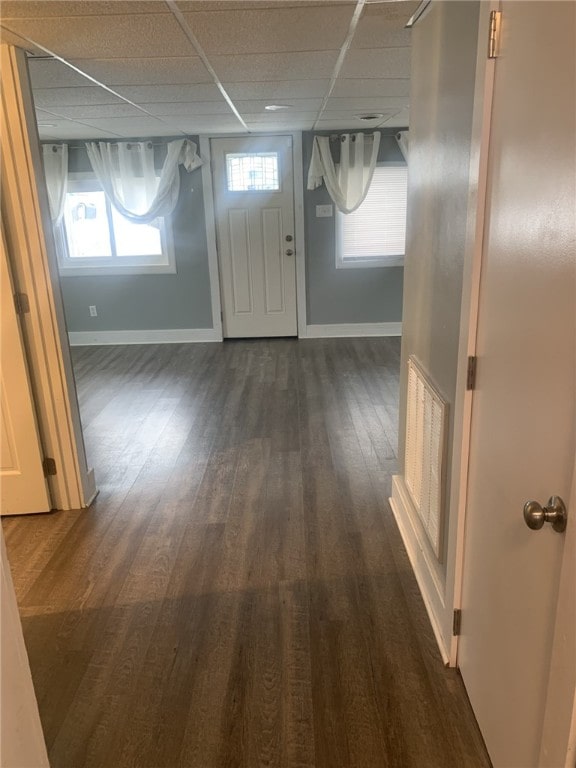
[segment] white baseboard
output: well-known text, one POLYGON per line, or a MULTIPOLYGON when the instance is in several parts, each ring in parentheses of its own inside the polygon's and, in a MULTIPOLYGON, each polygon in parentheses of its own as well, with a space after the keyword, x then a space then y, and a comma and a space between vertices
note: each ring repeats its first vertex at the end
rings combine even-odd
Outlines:
POLYGON ((442 627, 445 621, 444 585, 439 575, 439 565, 425 534, 417 524, 417 513, 404 482, 404 477, 395 475, 392 479, 392 496, 389 501, 421 593, 443 661, 448 666, 450 657, 448 644, 450 640, 446 641, 442 627))
POLYGON ((402 322, 386 322, 384 323, 367 323, 312 325, 306 326, 306 338, 343 337, 385 336, 402 336, 402 322))
POLYGON ((83 489, 84 495, 84 507, 90 507, 94 500, 98 494, 98 489, 96 485, 96 481, 94 469, 92 468, 88 470, 86 475, 83 489))
POLYGON ((97 345, 159 344, 168 343, 213 342, 223 341, 221 334, 215 329, 169 329, 165 330, 133 330, 99 331, 68 332, 70 346, 97 345))

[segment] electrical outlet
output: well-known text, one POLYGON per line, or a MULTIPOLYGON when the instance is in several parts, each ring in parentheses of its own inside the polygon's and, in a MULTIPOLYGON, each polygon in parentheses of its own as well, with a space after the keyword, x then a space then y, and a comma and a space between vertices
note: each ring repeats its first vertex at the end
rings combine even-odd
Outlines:
POLYGON ((97 309, 95 305, 90 305, 89 308, 89 313, 91 317, 97 317, 97 309))
POLYGON ((316 205, 316 217, 333 217, 333 206, 329 204, 327 205, 316 205))

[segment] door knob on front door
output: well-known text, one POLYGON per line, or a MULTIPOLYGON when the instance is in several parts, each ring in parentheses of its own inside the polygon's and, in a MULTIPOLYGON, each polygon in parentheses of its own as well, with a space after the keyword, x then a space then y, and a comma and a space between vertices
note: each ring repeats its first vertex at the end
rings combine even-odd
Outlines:
POLYGON ((563 500, 557 496, 552 496, 549 500, 546 506, 542 508, 538 502, 534 501, 528 501, 524 506, 524 519, 528 527, 534 530, 538 530, 542 528, 546 522, 551 523, 553 528, 556 532, 564 532, 567 524, 567 511, 563 500))

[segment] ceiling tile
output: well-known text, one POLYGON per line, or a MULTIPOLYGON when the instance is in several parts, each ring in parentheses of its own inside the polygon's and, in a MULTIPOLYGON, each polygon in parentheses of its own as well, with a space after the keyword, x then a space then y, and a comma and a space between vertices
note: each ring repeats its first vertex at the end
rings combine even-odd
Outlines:
POLYGON ((113 104, 86 105, 66 106, 52 106, 51 111, 55 114, 72 119, 86 120, 87 119, 103 117, 132 117, 146 116, 140 110, 127 103, 120 102, 113 104))
POLYGON ((339 53, 336 51, 308 52, 295 55, 289 53, 244 55, 234 56, 211 56, 211 63, 222 82, 250 82, 266 80, 305 80, 312 72, 316 78, 330 78, 339 53))
POLYGON ((145 103, 192 102, 196 100, 205 101, 221 101, 223 96, 215 84, 206 84, 194 85, 171 85, 127 86, 116 86, 115 90, 124 97, 136 103, 145 103))
POLYGON ((242 118, 247 122, 258 122, 267 125, 277 123, 281 123, 285 125, 290 124, 308 122, 314 122, 317 116, 317 110, 305 112, 293 112, 279 117, 278 113, 245 113, 241 112, 242 118))
POLYGON ((185 57, 98 59, 72 59, 72 64, 101 82, 110 86, 129 85, 179 84, 210 83, 214 81, 199 57, 195 56, 185 57))
POLYGON ((142 117, 110 118, 96 118, 82 121, 88 126, 94 127, 106 133, 110 131, 115 134, 130 138, 149 136, 173 135, 175 131, 173 127, 160 120, 151 117, 143 116, 142 117))
POLYGON ((396 114, 390 119, 385 122, 385 127, 390 127, 401 128, 409 126, 409 109, 404 109, 406 110, 402 110, 396 114))
POLYGON ((241 113, 256 114, 262 114, 267 117, 274 115, 280 117, 288 116, 300 112, 317 112, 323 102, 321 98, 312 99, 268 100, 236 100, 235 105, 241 113), (264 109, 268 105, 277 103, 289 105, 291 109, 274 111, 264 109))
POLYGON ((366 0, 363 16, 373 11, 379 13, 387 19, 391 21, 397 21, 402 27, 406 24, 417 9, 421 4, 421 0, 366 0))
POLYGON ((335 118, 328 120, 322 120, 314 127, 318 130, 347 130, 351 131, 368 130, 375 130, 378 126, 378 122, 370 123, 361 123, 353 118, 348 116, 344 116, 340 118, 335 118))
POLYGON ((331 95, 334 97, 378 97, 383 95, 389 97, 404 97, 408 98, 410 94, 410 79, 407 77, 403 79, 383 78, 349 79, 343 78, 339 78, 336 83, 331 95))
POLYGON ((358 125, 359 130, 364 125, 377 125, 382 124, 397 114, 401 110, 395 109, 386 110, 382 109, 380 110, 365 110, 360 113, 353 110, 331 111, 327 111, 323 112, 319 123, 326 121, 345 119, 358 125), (357 114, 376 115, 381 115, 370 121, 359 120, 356 116, 357 114))
POLYGON ((305 122, 293 124, 285 124, 281 123, 273 124, 250 123, 248 125, 250 132, 273 133, 299 131, 307 131, 312 130, 313 122, 305 122))
POLYGON ((33 92, 34 99, 36 106, 43 107, 67 106, 97 104, 107 104, 122 103, 122 100, 99 86, 93 85, 94 86, 63 88, 56 88, 38 89, 33 92))
POLYGON ((176 116, 182 116, 215 115, 224 114, 228 115, 233 114, 229 104, 223 99, 220 101, 195 102, 157 103, 140 103, 142 107, 154 115, 167 117, 176 116))
POLYGON ((87 86, 91 84, 86 78, 76 72, 71 68, 57 60, 51 60, 28 58, 31 82, 33 89, 61 87, 87 86))
POLYGON ((173 118, 168 124, 174 128, 188 134, 205 133, 219 133, 246 132, 239 120, 232 115, 222 115, 220 116, 205 116, 189 117, 185 116, 175 119, 173 118))
POLYGON ((286 100, 298 98, 309 98, 313 97, 322 98, 326 92, 330 81, 326 79, 313 79, 309 80, 296 80, 256 82, 243 82, 237 83, 223 82, 224 87, 233 100, 266 100, 271 103, 275 100, 286 100))
POLYGON ((259 10, 242 9, 235 11, 184 14, 207 55, 216 54, 267 53, 331 50, 339 50, 347 34, 354 6, 304 7, 285 8, 277 7, 259 10))
POLYGON ((377 5, 366 6, 356 30, 352 43, 352 48, 400 47, 410 45, 411 39, 411 31, 403 27, 411 15, 404 10, 400 19, 390 6, 399 4, 386 3, 377 5))
POLYGON ((391 110, 397 110, 402 109, 408 105, 408 97, 396 97, 388 98, 384 96, 378 96, 371 98, 330 98, 325 106, 326 111, 346 111, 363 112, 391 110))
POLYGON ((49 126, 38 126, 39 135, 41 140, 58 140, 58 141, 70 139, 102 139, 111 138, 115 139, 122 138, 117 134, 115 134, 110 131, 102 131, 94 127, 73 121, 62 121, 52 120, 49 126))
POLYGON ((1 15, 5 18, 25 18, 81 16, 101 16, 111 14, 118 14, 169 13, 169 10, 163 0, 145 0, 141 2, 137 0, 110 0, 106 1, 90 0, 2 0, 1 7, 1 15))
POLYGON ((168 50, 172 56, 186 56, 194 53, 190 43, 172 14, 123 14, 125 15, 83 16, 56 18, 8 19, 4 21, 10 30, 24 35, 34 43, 38 43, 65 59, 84 58, 164 57, 168 50))
POLYGON ((370 49, 357 49, 348 51, 341 72, 342 78, 380 78, 387 77, 391 78, 404 77, 409 77, 410 71, 411 48, 372 48, 370 49))
MULTIPOLYGON (((252 9, 259 10, 266 8, 299 7, 304 5, 309 6, 339 6, 344 5, 355 6, 357 0, 177 0, 178 7, 185 13, 194 12, 219 11, 241 10, 252 9)), ((416 2, 416 6, 420 3, 416 2)))

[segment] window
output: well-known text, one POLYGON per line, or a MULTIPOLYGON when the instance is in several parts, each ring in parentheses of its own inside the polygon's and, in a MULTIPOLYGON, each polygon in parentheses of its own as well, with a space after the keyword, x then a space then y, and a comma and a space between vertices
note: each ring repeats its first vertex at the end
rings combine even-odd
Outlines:
POLYGON ((356 211, 347 215, 337 214, 337 249, 336 264, 337 268, 352 267, 397 266, 403 264, 405 248, 407 185, 407 166, 376 166, 370 188, 365 199, 356 211))
MULTIPOLYGON (((57 228, 56 236, 58 245, 60 273, 64 275, 162 273, 176 272, 170 228, 163 217, 150 224, 136 224, 123 217, 110 203, 96 180, 80 174, 73 174, 69 179, 62 225, 57 228)), ((138 195, 138 188, 133 191, 133 197, 138 195)))
POLYGON ((227 191, 260 191, 279 190, 278 153, 274 152, 264 152, 260 153, 226 153, 227 191))

